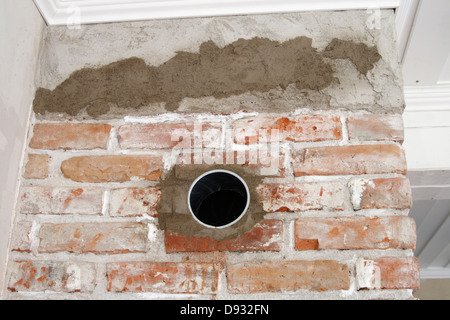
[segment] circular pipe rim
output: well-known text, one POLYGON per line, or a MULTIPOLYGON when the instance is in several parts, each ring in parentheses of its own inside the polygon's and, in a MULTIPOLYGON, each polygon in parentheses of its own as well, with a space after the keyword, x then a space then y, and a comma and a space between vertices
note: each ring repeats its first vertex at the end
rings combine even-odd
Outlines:
POLYGON ((206 227, 211 228, 218 229, 222 229, 230 226, 234 224, 240 220, 244 215, 247 211, 250 203, 250 192, 246 182, 237 174, 231 171, 222 169, 214 169, 216 170, 211 170, 204 173, 195 179, 191 186, 190 186, 187 198, 188 206, 190 212, 193 217, 197 222, 206 227), (197 218, 193 212, 190 202, 191 191, 198 181, 204 177, 210 174, 217 173, 217 172, 226 173, 234 176, 239 179, 245 188, 247 197, 246 205, 241 214, 236 219, 229 223, 225 225, 221 226, 215 226, 209 225, 201 221, 197 218))

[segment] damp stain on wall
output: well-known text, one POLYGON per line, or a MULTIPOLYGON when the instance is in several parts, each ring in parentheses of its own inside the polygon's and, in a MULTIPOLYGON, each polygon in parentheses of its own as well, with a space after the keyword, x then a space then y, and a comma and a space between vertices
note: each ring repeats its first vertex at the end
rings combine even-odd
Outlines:
POLYGON ((200 47, 198 53, 178 52, 173 58, 158 66, 147 65, 144 60, 135 57, 115 62, 99 68, 84 68, 77 71, 53 90, 42 88, 37 89, 33 107, 36 114, 54 113, 64 113, 74 116, 84 110, 90 116, 95 118, 109 112, 111 107, 133 110, 156 103, 164 103, 166 111, 176 111, 184 98, 192 98, 213 97, 219 99, 250 92, 265 92, 277 88, 284 90, 287 86, 294 84, 299 89, 318 91, 327 87, 335 80, 333 68, 329 61, 333 59, 350 59, 361 74, 367 74, 381 58, 376 47, 370 47, 362 43, 333 39, 322 53, 312 46, 312 39, 307 37, 298 37, 282 43, 264 38, 240 39, 222 48, 211 41, 204 42, 200 47))

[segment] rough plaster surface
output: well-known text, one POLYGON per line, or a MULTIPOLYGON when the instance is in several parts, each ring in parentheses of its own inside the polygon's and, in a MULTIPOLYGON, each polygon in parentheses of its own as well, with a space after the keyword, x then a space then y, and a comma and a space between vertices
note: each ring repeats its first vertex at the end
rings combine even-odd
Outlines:
POLYGON ((326 62, 326 58, 337 59, 348 59, 362 75, 366 75, 381 58, 375 46, 369 48, 366 44, 335 39, 326 47, 324 53, 319 53, 311 45, 312 39, 305 37, 298 37, 282 43, 264 38, 241 39, 220 49, 213 41, 203 42, 198 53, 178 52, 174 57, 159 67, 147 66, 143 60, 138 58, 130 58, 98 68, 84 68, 74 73, 53 91, 41 88, 37 91, 34 103, 34 111, 40 114, 47 112, 64 112, 70 115, 76 115, 85 109, 89 116, 96 117, 108 113, 112 105, 125 110, 139 109, 157 103, 163 103, 166 111, 176 111, 184 98, 199 98, 211 96, 217 99, 230 97, 248 92, 257 93, 267 92, 279 88, 283 93, 289 85, 295 84, 295 90, 310 90, 319 91, 329 86, 336 80, 331 64, 326 62))
MULTIPOLYGON (((308 81, 314 78, 322 81, 299 85, 298 79, 293 79, 292 83, 274 82, 269 85, 249 86, 241 83, 236 90, 225 90, 226 94, 218 92, 204 92, 200 94, 183 94, 171 99, 147 100, 134 97, 127 101, 114 101, 98 105, 96 100, 81 111, 72 111, 70 116, 108 118, 126 115, 154 115, 169 111, 186 112, 208 112, 231 113, 240 110, 265 112, 269 111, 290 112, 300 108, 322 109, 366 110, 376 113, 402 113, 404 108, 401 74, 397 59, 395 44, 395 17, 393 10, 324 12, 189 19, 106 24, 82 26, 79 30, 71 30, 65 27, 49 27, 46 31, 40 63, 37 86, 53 91, 74 72, 84 68, 99 68, 134 57, 135 62, 139 61, 141 69, 162 70, 170 62, 195 55, 202 56, 209 53, 223 51, 233 43, 243 43, 242 49, 256 52, 260 46, 249 46, 255 37, 265 39, 265 43, 276 47, 276 42, 283 43, 300 37, 305 40, 304 52, 310 53, 310 57, 303 62, 311 66, 311 55, 321 56, 321 68, 312 67, 313 72, 306 77, 308 81)), ((49 118, 63 118, 68 115, 56 112, 43 116, 49 118)), ((93 81, 90 86, 102 85, 93 81)), ((181 68, 180 73, 190 71, 181 68)), ((179 66, 186 67, 184 60, 179 66)), ((193 81, 183 81, 187 85, 193 81)))

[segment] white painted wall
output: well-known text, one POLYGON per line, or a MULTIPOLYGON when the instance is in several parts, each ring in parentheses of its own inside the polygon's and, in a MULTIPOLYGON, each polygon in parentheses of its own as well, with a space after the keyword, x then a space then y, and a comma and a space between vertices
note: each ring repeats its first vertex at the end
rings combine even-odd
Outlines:
POLYGON ((15 211, 16 189, 18 185, 18 176, 21 165, 26 138, 28 122, 35 90, 34 79, 43 29, 45 24, 32 0, 0 0, 0 112, 0 243, 0 288, 3 288, 4 277, 11 227, 15 211))
POLYGON ((433 127, 412 128, 405 128, 405 140, 404 145, 408 166, 408 170, 414 171, 421 170, 450 170, 450 145, 449 141, 450 133, 450 127, 433 127))
POLYGON ((450 74, 445 74, 450 68, 446 70, 446 64, 450 57, 450 21, 449 17, 450 9, 450 1, 446 0, 435 0, 431 1, 420 1, 417 13, 403 64, 403 70, 405 86, 427 86, 444 85, 450 83, 450 74))

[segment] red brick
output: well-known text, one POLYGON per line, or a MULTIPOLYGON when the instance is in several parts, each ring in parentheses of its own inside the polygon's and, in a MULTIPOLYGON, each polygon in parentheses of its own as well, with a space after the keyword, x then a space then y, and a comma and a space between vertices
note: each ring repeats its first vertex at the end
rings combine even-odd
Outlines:
POLYGON ((96 124, 82 123, 78 124, 60 123, 58 124, 35 124, 33 131, 33 136, 30 142, 30 148, 37 149, 46 149, 50 150, 65 149, 87 150, 100 148, 101 149, 106 149, 109 136, 111 130, 111 126, 106 124, 96 124))
POLYGON ((240 251, 280 251, 282 246, 282 240, 283 224, 281 220, 265 220, 258 224, 251 230, 244 234, 236 238, 232 239, 218 241, 210 238, 201 237, 185 236, 166 230, 165 235, 165 244, 167 253, 180 252, 198 252, 221 251, 229 251, 233 252, 240 251))
POLYGON ((350 286, 350 280, 348 266, 334 261, 326 260, 324 261, 268 261, 244 262, 232 265, 228 267, 227 272, 228 290, 232 293, 238 294, 253 293, 261 293, 272 292, 276 293, 289 292, 294 292, 301 289, 313 291, 344 290, 348 290, 350 286))
POLYGON ((258 186, 257 190, 261 197, 264 210, 267 212, 302 211, 313 210, 336 210, 341 211, 346 208, 346 203, 349 203, 350 196, 346 186, 339 182, 323 182, 321 183, 294 183, 280 184, 276 183, 270 184, 263 184, 258 186))
POLYGON ((382 217, 371 218, 355 216, 355 217, 302 218, 296 220, 295 225, 295 246, 296 250, 310 250, 333 249, 343 250, 350 249, 415 249, 416 233, 415 221, 411 218, 402 216, 382 217))
POLYGON ((89 293, 93 291, 95 287, 96 272, 94 264, 81 262, 64 262, 42 261, 15 261, 10 264, 8 271, 10 271, 8 290, 15 292, 41 292, 45 291, 62 292, 76 292, 89 293))
POLYGON ((122 262, 120 263, 112 263, 107 265, 107 290, 111 292, 148 292, 178 294, 216 294, 218 285, 218 269, 213 263, 192 263, 184 262, 180 263, 172 262, 122 262))
POLYGON ((352 181, 352 201, 355 210, 364 209, 410 209, 412 206, 412 197, 410 184, 408 179, 404 177, 400 177, 396 178, 386 178, 369 180, 361 179, 352 181))
POLYGON ((393 141, 402 143, 404 139, 404 134, 403 119, 401 115, 394 114, 382 115, 377 115, 367 115, 353 116, 347 119, 347 123, 349 138, 350 140, 369 141, 393 141))
POLYGON ((334 146, 309 148, 293 151, 293 167, 295 176, 316 175, 349 175, 370 174, 395 173, 406 174, 406 160, 403 149, 397 145, 393 144, 385 144, 381 145, 366 145, 334 146))
POLYGON ((145 224, 129 222, 105 222, 101 223, 76 223, 54 224, 43 224, 40 229, 39 235, 40 241, 38 250, 42 253, 51 253, 64 251, 78 253, 113 253, 144 252, 147 250, 148 228, 145 224))
POLYGON ((310 115, 310 116, 281 117, 273 116, 262 116, 254 118, 237 120, 233 124, 233 134, 235 142, 241 144, 248 144, 260 142, 288 141, 301 142, 310 142, 328 140, 340 140, 342 137, 342 126, 339 117, 329 116, 310 115), (279 134, 277 139, 272 130, 278 130, 279 134))
POLYGON ((120 147, 124 149, 170 149, 175 147, 180 148, 194 148, 194 143, 198 143, 194 139, 194 132, 197 139, 201 139, 202 143, 199 147, 217 148, 221 147, 222 133, 221 125, 217 124, 203 123, 196 125, 192 123, 160 123, 158 124, 128 124, 120 127, 118 131, 119 143, 120 147))
POLYGON ((118 189, 111 190, 110 201, 110 216, 116 217, 133 216, 139 216, 148 215, 154 217, 158 216, 157 210, 157 206, 161 198, 161 190, 158 188, 122 188, 118 189))
POLYGON ((56 215, 63 214, 98 215, 102 214, 103 198, 103 190, 95 188, 57 188, 38 186, 28 186, 22 188, 22 191, 20 201, 20 211, 24 214, 54 214, 56 215))
POLYGON ((49 171, 49 163, 50 157, 47 155, 33 154, 29 154, 27 163, 25 167, 24 178, 27 179, 44 179, 48 177, 49 171))
POLYGON ((362 259, 357 262, 356 273, 357 271, 358 289, 418 289, 420 286, 420 279, 419 262, 417 258, 413 257, 381 257, 383 258, 369 259, 362 259))
POLYGON ((108 156, 88 156, 74 157, 62 162, 61 169, 65 178, 78 182, 122 182, 129 181, 133 179, 139 179, 156 181, 161 178, 163 167, 163 161, 162 156, 156 155, 112 155, 108 156))

